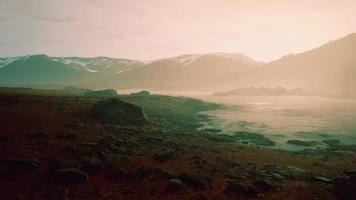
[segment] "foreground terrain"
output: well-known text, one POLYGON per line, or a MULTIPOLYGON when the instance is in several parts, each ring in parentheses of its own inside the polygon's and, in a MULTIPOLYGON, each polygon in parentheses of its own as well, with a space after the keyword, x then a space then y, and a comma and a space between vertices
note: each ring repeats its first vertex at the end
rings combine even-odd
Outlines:
POLYGON ((117 96, 113 92, 89 93, 85 90, 75 89, 64 91, 0 88, 0 199, 179 199, 217 199, 355 199, 356 175, 356 157, 353 151, 328 149, 311 151, 293 152, 274 150, 254 146, 244 145, 234 138, 213 133, 217 130, 199 130, 200 122, 210 120, 199 112, 221 108, 223 105, 211 104, 188 98, 154 95, 144 92, 129 95, 117 96), (107 111, 99 114, 97 108, 107 111), (118 106, 120 112, 115 112, 118 106))

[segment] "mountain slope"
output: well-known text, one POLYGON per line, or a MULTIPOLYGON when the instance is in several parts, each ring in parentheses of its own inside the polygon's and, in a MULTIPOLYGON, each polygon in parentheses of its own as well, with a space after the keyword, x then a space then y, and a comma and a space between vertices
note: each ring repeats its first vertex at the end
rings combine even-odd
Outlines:
POLYGON ((84 71, 85 70, 76 69, 68 65, 58 62, 54 61, 47 56, 43 55, 33 55, 35 56, 24 57, 14 61, 11 63, 1 68, 0 69, 0 83, 5 84, 17 84, 22 85, 41 84, 45 84, 66 85, 77 82, 85 77, 88 72, 84 71))
POLYGON ((249 74, 244 77, 235 77, 236 80, 235 85, 240 86, 279 86, 291 88, 294 87, 301 87, 306 90, 324 92, 351 93, 355 93, 356 91, 356 64, 356 32, 345 37, 319 47, 307 52, 294 55, 288 55, 276 61, 271 62, 262 66, 258 69, 249 73, 249 74))
POLYGON ((219 87, 219 80, 224 78, 233 74, 238 74, 255 69, 262 64, 253 60, 245 56, 234 54, 213 53, 209 54, 199 54, 185 55, 177 57, 158 60, 127 72, 119 75, 120 85, 127 87, 162 89, 184 89, 195 90, 197 89, 202 90, 211 89, 211 87, 219 87))

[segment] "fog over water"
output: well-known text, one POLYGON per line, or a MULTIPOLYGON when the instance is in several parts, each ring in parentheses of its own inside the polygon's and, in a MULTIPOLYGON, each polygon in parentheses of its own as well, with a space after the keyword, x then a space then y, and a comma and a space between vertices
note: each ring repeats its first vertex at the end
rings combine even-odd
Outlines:
MULTIPOLYGON (((224 134, 230 134, 237 131, 244 131, 260 133, 277 143, 274 148, 280 148, 294 150, 306 148, 285 143, 289 140, 295 139, 306 141, 317 141, 321 142, 316 147, 326 147, 322 140, 337 139, 346 144, 356 144, 356 99, 347 99, 312 96, 218 96, 212 95, 207 92, 181 91, 151 91, 151 93, 178 96, 188 96, 200 99, 209 102, 222 103, 228 106, 224 109, 205 112, 212 117, 212 123, 205 124, 205 128, 217 128, 222 130, 224 134)), ((121 89, 121 93, 139 91, 135 90, 126 91, 121 89)))
MULTIPOLYGON (((213 116, 214 123, 210 125, 220 128, 227 133, 231 133, 237 131, 249 131, 263 134, 277 143, 276 147, 291 149, 295 149, 300 148, 293 145, 286 144, 286 141, 293 139, 304 140, 308 141, 312 140, 321 141, 327 139, 337 139, 346 144, 356 144, 356 100, 311 96, 226 96, 222 97, 216 96, 206 96, 200 98, 206 101, 228 104, 229 105, 227 109, 212 111, 206 113, 213 116)), ((319 146, 323 146, 321 142, 319 146)))

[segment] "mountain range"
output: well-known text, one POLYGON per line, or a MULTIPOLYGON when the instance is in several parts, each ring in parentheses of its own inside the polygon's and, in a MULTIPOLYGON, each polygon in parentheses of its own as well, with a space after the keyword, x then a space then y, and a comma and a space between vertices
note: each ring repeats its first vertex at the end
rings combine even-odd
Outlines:
POLYGON ((103 57, 88 58, 78 57, 51 57, 44 55, 39 55, 5 58, 0 58, 0 85, 14 85, 29 86, 36 85, 59 86, 77 86, 95 88, 109 87, 114 88, 138 88, 168 90, 193 90, 218 91, 250 86, 256 87, 260 86, 269 87, 303 88, 304 90, 356 94, 356 37, 356 32, 344 37, 303 53, 286 55, 280 59, 267 63, 259 62, 241 54, 222 53, 190 54, 169 58, 148 61, 103 57))

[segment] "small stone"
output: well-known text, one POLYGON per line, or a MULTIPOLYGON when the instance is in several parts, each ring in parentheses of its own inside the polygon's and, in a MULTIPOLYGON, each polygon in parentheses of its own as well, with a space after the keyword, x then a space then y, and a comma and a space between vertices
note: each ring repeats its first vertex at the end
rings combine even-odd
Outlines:
POLYGON ((81 183, 87 181, 88 181, 89 178, 87 174, 84 172, 77 169, 71 168, 67 168, 69 169, 61 169, 56 172, 56 178, 60 180, 70 181, 75 182, 81 183))
POLYGON ((167 185, 167 191, 170 192, 177 192, 186 190, 186 186, 185 185, 181 180, 177 179, 173 179, 169 180, 169 181, 167 185))

